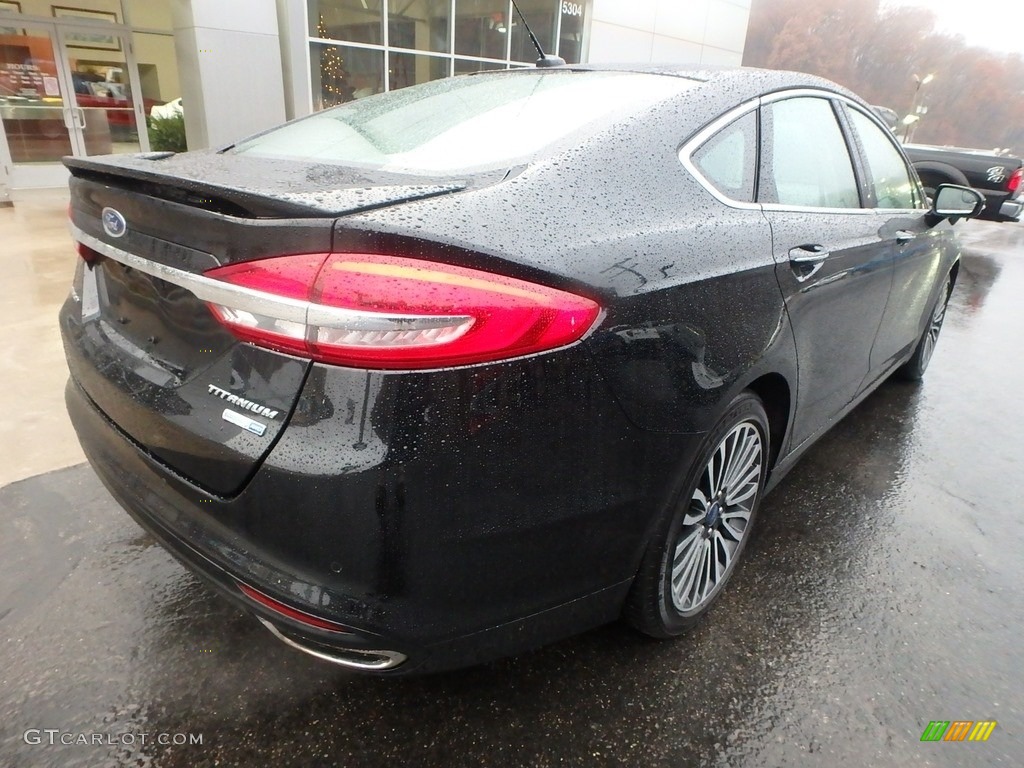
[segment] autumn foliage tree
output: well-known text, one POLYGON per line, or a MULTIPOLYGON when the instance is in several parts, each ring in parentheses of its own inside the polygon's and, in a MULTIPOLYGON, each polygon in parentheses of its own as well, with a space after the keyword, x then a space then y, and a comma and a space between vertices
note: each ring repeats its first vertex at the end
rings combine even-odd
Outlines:
POLYGON ((1024 57, 967 45, 963 37, 937 32, 934 12, 922 7, 883 7, 878 0, 752 0, 744 58, 744 65, 801 71, 825 77, 846 86, 874 104, 890 107, 902 116, 913 110, 918 78, 934 73, 934 77, 917 95, 928 110, 914 133, 915 142, 987 148, 1005 148, 1024 155, 1024 57))

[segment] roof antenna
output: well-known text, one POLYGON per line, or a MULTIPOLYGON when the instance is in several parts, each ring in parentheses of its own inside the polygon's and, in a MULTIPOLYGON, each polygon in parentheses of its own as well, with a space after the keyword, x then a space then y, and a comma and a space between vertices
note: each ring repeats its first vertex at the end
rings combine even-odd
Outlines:
MULTIPOLYGON (((546 68, 566 65, 566 61, 560 57, 552 55, 546 55, 518 6, 515 0, 511 0, 512 4, 523 23, 530 38, 539 55, 537 60, 535 66, 539 68, 546 68)), ((511 25, 508 32, 511 34, 511 25)))

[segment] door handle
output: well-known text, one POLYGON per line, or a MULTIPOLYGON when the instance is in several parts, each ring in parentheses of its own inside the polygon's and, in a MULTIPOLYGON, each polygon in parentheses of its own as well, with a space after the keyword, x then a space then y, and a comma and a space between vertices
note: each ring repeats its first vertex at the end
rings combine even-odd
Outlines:
POLYGON ((75 114, 78 121, 78 127, 83 130, 87 129, 86 128, 86 118, 85 113, 83 108, 79 107, 74 107, 75 114))
POLYGON ((896 244, 903 245, 915 239, 916 234, 907 230, 901 230, 896 232, 895 236, 896 244))
POLYGON ((804 265, 810 265, 819 264, 830 256, 830 252, 823 246, 818 244, 807 244, 795 247, 789 250, 789 259, 792 263, 804 265))

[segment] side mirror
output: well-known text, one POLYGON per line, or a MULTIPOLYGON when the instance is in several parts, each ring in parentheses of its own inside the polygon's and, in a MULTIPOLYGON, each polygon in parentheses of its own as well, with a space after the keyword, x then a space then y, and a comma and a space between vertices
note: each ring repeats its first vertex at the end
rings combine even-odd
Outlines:
POLYGON ((980 214, 985 207, 985 197, 977 191, 968 187, 949 184, 941 184, 936 188, 930 213, 937 220, 948 218, 953 222, 961 218, 971 218, 980 214))

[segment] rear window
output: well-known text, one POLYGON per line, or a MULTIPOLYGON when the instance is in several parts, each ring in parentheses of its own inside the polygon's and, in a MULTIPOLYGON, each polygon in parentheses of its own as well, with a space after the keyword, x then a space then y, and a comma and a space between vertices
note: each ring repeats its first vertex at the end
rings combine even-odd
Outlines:
POLYGON ((372 167, 381 170, 419 174, 456 174, 517 164, 581 129, 598 126, 610 119, 664 100, 695 86, 696 82, 679 77, 632 73, 559 71, 538 73, 472 75, 436 81, 351 102, 283 126, 235 145, 231 153, 372 167))

